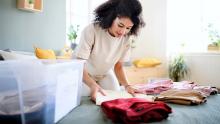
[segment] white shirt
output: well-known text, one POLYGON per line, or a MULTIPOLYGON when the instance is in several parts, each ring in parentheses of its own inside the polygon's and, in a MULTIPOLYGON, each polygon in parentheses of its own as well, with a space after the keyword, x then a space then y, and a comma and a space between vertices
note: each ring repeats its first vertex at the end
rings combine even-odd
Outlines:
POLYGON ((120 38, 111 36, 107 30, 103 29, 98 25, 90 24, 83 31, 81 35, 80 42, 75 53, 75 56, 79 58, 86 59, 87 61, 85 65, 85 67, 88 72, 91 76, 96 76, 105 75, 109 70, 113 68, 115 64, 119 61, 124 61, 124 60, 127 56, 130 50, 130 43, 129 36, 125 36, 121 37, 120 38))

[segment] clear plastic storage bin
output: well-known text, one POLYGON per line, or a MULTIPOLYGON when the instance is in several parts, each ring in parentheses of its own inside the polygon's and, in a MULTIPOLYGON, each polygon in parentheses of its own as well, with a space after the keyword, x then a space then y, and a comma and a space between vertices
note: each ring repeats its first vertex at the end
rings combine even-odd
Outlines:
POLYGON ((83 61, 75 60, 68 61, 60 60, 21 60, 17 61, 0 61, 0 123, 3 124, 52 124, 57 122, 74 108, 80 104, 80 90, 82 82, 83 65, 84 63, 83 61))

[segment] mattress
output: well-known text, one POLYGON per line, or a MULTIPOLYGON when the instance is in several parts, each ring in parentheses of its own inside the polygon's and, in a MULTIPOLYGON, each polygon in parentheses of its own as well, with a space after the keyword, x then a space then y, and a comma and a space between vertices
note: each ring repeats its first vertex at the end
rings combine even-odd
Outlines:
MULTIPOLYGON (((220 120, 220 95, 215 95, 213 96, 209 96, 206 103, 200 105, 192 106, 173 104, 168 104, 172 109, 173 113, 169 115, 169 117, 165 120, 158 122, 154 122, 150 124, 219 124, 220 120)), ((100 107, 101 106, 97 106, 92 102, 89 97, 82 97, 81 105, 76 108, 72 111, 60 121, 59 120, 58 124, 106 124, 112 124, 112 121, 105 116, 100 107)))

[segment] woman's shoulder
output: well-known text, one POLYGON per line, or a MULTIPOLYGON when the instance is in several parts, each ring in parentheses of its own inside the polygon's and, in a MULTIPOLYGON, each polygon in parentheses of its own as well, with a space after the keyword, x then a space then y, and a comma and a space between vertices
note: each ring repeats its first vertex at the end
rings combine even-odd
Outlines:
POLYGON ((91 31, 92 30, 97 31, 101 29, 101 28, 98 24, 92 23, 88 24, 85 28, 85 30, 87 30, 91 31))
POLYGON ((89 24, 85 27, 84 32, 87 33, 97 35, 102 34, 105 30, 102 29, 99 25, 94 23, 91 23, 89 24))
POLYGON ((92 22, 90 25, 89 23, 86 27, 85 25, 84 31, 89 31, 94 30, 94 24, 92 22))

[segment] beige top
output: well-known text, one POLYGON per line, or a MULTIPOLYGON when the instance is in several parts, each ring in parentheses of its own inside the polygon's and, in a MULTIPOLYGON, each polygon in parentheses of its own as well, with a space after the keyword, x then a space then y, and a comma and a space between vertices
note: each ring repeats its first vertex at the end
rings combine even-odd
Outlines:
POLYGON ((107 30, 104 30, 100 27, 98 25, 90 24, 82 31, 80 42, 76 50, 75 55, 77 57, 87 60, 85 66, 88 72, 91 76, 97 76, 97 77, 105 75, 109 70, 113 68, 115 64, 119 61, 124 61, 128 56, 129 51, 130 47, 130 41, 128 36, 121 37, 119 38, 111 36, 107 30))

